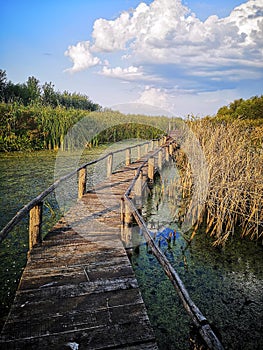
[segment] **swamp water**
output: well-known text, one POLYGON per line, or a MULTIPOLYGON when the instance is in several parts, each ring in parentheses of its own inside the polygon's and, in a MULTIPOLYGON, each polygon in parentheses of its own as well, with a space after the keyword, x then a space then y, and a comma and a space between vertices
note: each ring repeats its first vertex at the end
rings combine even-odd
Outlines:
MULTIPOLYGON (((217 328, 226 349, 263 349, 262 332, 263 305, 262 294, 263 265, 262 256, 262 245, 243 240, 230 239, 224 250, 211 247, 212 241, 206 235, 199 233, 189 247, 184 240, 174 220, 174 213, 177 209, 171 197, 160 196, 158 185, 154 189, 145 206, 143 213, 151 230, 156 233, 168 228, 177 231, 176 238, 169 246, 163 235, 159 243, 186 286, 192 299, 211 323, 217 328)), ((160 349, 185 349, 194 348, 194 334, 191 327, 191 321, 184 310, 175 290, 152 254, 148 251, 140 232, 135 229, 134 237, 135 245, 139 244, 139 248, 135 249, 131 259, 148 311, 149 316, 157 337, 160 349)), ((0 228, 4 226, 21 207, 54 182, 54 169, 57 153, 45 151, 42 152, 2 154, 0 158, 1 171, 0 176, 0 228)), ((9 236, 0 247, 0 319, 1 323, 12 301, 26 258, 28 247, 28 221, 26 218, 9 236)), ((56 222, 59 214, 54 213, 57 206, 55 199, 50 196, 44 206, 47 221, 44 225, 51 226, 56 222)), ((85 157, 85 161, 96 159, 107 147, 90 150, 85 157)))
MULTIPOLYGON (((179 275, 188 291, 191 298, 210 323, 225 349, 242 350, 258 350, 263 349, 263 260, 263 246, 259 243, 239 239, 235 237, 229 240, 224 248, 216 248, 212 246, 213 241, 205 233, 199 232, 190 245, 184 239, 175 220, 175 213, 179 211, 174 206, 174 198, 163 191, 164 187, 163 183, 169 183, 169 177, 175 172, 172 167, 163 172, 161 181, 154 186, 143 209, 143 215, 148 227, 162 250, 179 275), (172 230, 176 232, 176 237, 169 242, 167 238, 172 230)), ((130 257, 147 309, 150 320, 155 332, 160 350, 176 349, 180 350, 189 349, 205 349, 196 345, 196 332, 193 328, 190 318, 184 309, 175 289, 155 258, 148 249, 139 229, 135 227, 132 234, 133 248, 130 257)))

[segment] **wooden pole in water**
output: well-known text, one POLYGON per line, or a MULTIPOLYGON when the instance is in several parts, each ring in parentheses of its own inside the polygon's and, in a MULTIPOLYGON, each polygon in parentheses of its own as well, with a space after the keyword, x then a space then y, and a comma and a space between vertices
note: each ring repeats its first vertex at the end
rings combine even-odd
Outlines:
POLYGON ((33 247, 37 244, 41 243, 42 240, 41 235, 42 216, 43 208, 43 202, 40 202, 34 206, 30 211, 29 220, 29 253, 33 247))
POLYGON ((107 159, 107 177, 109 178, 112 174, 113 159, 113 155, 112 153, 110 154, 109 155, 107 159))
POLYGON ((148 179, 152 180, 153 182, 154 176, 154 159, 152 156, 150 159, 149 157, 148 164, 148 179))
POLYGON ((86 190, 86 182, 87 172, 86 168, 83 168, 79 170, 79 175, 78 192, 78 198, 81 199, 86 190))
POLYGON ((125 162, 126 166, 130 165, 131 163, 131 150, 129 147, 126 151, 126 158, 125 162))

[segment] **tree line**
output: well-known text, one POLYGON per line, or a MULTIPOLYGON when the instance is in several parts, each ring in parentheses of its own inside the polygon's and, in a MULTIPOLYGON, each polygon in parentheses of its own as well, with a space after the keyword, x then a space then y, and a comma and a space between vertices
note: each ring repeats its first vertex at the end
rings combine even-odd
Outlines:
POLYGON ((220 118, 241 119, 246 119, 255 120, 262 119, 263 117, 263 95, 259 96, 255 96, 245 100, 241 98, 233 101, 228 106, 224 106, 219 109, 217 113, 216 117, 220 118))
POLYGON ((37 104, 43 106, 49 106, 54 108, 59 107, 69 108, 93 111, 99 110, 101 106, 91 101, 88 96, 76 92, 72 93, 65 91, 64 92, 56 91, 53 82, 45 82, 42 86, 39 80, 33 76, 29 77, 25 83, 18 83, 16 84, 11 81, 8 81, 6 71, 0 69, 0 102, 7 103, 18 103, 27 106, 34 104, 37 104))

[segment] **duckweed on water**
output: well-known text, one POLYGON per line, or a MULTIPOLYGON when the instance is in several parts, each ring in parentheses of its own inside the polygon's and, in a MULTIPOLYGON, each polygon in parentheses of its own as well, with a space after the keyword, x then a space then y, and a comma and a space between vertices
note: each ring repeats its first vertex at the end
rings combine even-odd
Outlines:
MULTIPOLYGON (((212 239, 200 230, 190 245, 184 239, 180 233, 180 229, 173 220, 169 213, 173 212, 169 198, 165 197, 160 198, 158 191, 155 187, 145 206, 144 216, 154 236, 167 228, 177 231, 176 240, 169 245, 165 239, 160 240, 161 248, 178 273, 186 287, 192 299, 209 321, 217 334, 221 338, 225 349, 258 350, 263 348, 263 341, 262 337, 263 301, 262 291, 263 283, 263 270, 262 245, 245 239, 231 238, 224 248, 212 247, 212 239)), ((153 255, 149 253, 140 233, 134 228, 133 239, 138 246, 138 238, 140 245, 132 255, 131 259, 147 308, 149 317, 156 334, 160 349, 186 349, 193 348, 191 321, 183 307, 179 297, 153 255)))

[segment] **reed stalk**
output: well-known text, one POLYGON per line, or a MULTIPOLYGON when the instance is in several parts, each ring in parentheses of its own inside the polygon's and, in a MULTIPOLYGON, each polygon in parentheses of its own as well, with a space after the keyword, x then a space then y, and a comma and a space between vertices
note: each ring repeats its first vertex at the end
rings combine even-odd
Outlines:
MULTIPOLYGON (((248 237, 253 240, 263 240, 263 151, 262 147, 263 143, 263 123, 248 121, 237 120, 229 122, 216 122, 212 119, 207 118, 200 120, 192 121, 187 124, 197 137, 202 148, 205 157, 209 178, 207 197, 204 206, 197 206, 192 208, 192 217, 198 217, 191 239, 204 222, 206 223, 206 232, 214 238, 214 245, 224 245, 229 238, 235 234, 240 233, 241 237, 248 237)), ((181 176, 181 183, 182 197, 186 199, 191 195, 191 191, 193 184, 193 174, 190 168, 189 161, 185 155, 179 153, 176 160, 182 170, 181 176)), ((185 213, 186 209, 183 210, 182 217, 185 213)))

